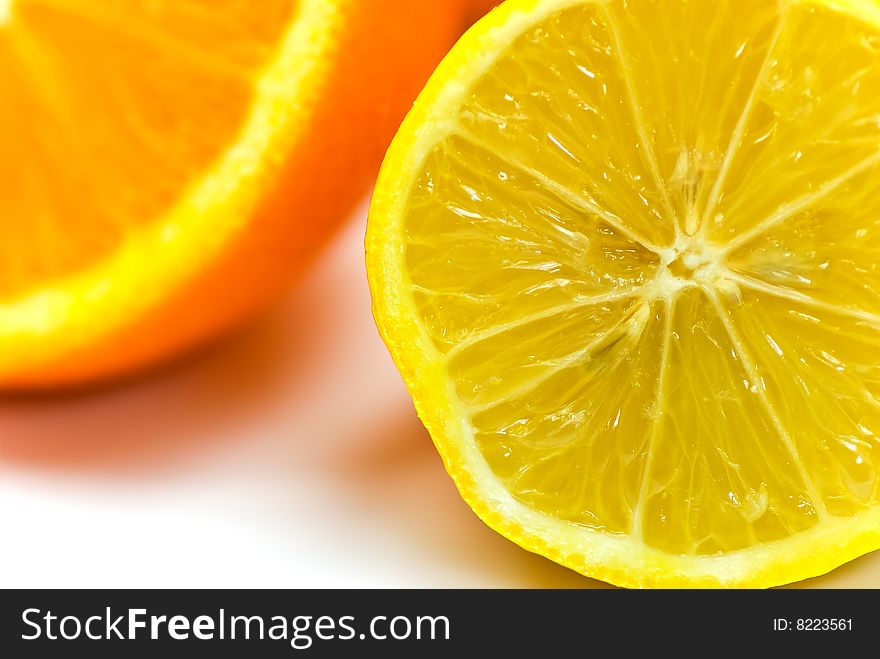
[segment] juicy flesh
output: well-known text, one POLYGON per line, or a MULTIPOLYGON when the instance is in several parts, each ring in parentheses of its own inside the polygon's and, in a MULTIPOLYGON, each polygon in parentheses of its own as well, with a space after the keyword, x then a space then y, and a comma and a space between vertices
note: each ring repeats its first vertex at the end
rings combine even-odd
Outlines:
POLYGON ((407 265, 422 322, 444 360, 479 449, 503 485, 518 501, 558 519, 634 539, 664 551, 698 555, 717 554, 783 538, 879 504, 880 494, 880 144, 880 34, 857 20, 826 8, 764 1, 615 0, 565 8, 517 38, 474 86, 447 137, 430 152, 421 171, 405 222, 407 265))
POLYGON ((269 60, 295 6, 297 0, 270 0, 258 4, 232 0, 155 0, 147 3, 124 0, 0 0, 0 220, 0 301, 11 300, 56 279, 80 270, 113 251, 139 227, 166 212, 232 143, 247 114, 253 94, 253 82, 269 60))

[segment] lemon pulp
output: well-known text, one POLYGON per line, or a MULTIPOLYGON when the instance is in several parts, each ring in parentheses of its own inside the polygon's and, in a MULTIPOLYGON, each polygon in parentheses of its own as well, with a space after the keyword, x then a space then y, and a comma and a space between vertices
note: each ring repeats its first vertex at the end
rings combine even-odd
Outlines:
POLYGON ((664 0, 521 2, 509 3, 459 47, 462 54, 441 70, 380 178, 367 245, 377 251, 373 293, 401 285, 406 296, 377 302, 377 319, 454 478, 484 518, 511 537, 582 571, 632 585, 682 583, 694 582, 768 585, 829 569, 855 552, 843 537, 857 527, 874 538, 861 549, 876 547, 880 457, 880 114, 880 12, 866 3, 664 0), (424 342, 405 343, 406 320, 382 324, 392 304, 407 307, 424 342), (842 550, 836 560, 791 556, 792 570, 776 569, 799 536, 798 552, 842 550), (448 81, 469 50, 476 61, 467 83, 448 81), (757 548, 756 581, 749 579, 749 561, 722 561, 757 548), (390 180, 406 162, 418 165, 408 185, 390 180), (449 386, 428 393, 429 371, 449 386), (684 558, 657 570, 663 555, 684 558), (485 470, 497 482, 477 485, 485 470), (376 218, 399 208, 400 219, 376 218), (388 222, 401 236, 387 239, 388 222))

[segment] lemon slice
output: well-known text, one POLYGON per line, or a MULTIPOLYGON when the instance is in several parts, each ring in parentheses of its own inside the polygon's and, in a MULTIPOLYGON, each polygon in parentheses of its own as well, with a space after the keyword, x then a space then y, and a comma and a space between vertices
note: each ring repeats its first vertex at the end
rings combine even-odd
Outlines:
POLYGON ((372 205, 367 239, 368 267, 377 323, 461 495, 487 524, 515 542, 587 575, 625 586, 771 586, 817 575, 880 546, 880 169, 880 8, 870 1, 510 0, 469 31, 438 69, 388 152, 372 205))

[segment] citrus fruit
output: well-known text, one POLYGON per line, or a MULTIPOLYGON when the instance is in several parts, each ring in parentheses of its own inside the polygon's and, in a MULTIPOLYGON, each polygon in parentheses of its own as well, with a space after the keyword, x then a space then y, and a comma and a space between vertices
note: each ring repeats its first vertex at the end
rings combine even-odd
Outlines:
POLYGON ((0 145, 4 154, 0 171, 0 387, 38 387, 85 382, 147 365, 234 326, 278 293, 365 191, 401 118, 432 69, 463 27, 464 0, 420 4, 404 0, 312 0, 149 2, 78 0, 0 0, 0 145))
POLYGON ((373 198, 367 237, 368 270, 378 326, 462 497, 486 523, 520 545, 593 577, 631 587, 770 586, 817 575, 880 546, 880 181, 880 5, 860 1, 758 0, 510 0, 473 27, 440 65, 391 145, 373 198))

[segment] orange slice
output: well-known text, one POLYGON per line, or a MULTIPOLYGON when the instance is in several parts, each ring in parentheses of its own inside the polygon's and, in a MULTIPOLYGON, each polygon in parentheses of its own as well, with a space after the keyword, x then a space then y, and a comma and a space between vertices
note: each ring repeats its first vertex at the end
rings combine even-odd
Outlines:
POLYGON ((462 0, 436 4, 393 0, 157 1, 134 3, 117 0, 0 0, 0 182, 0 387, 41 387, 82 382, 142 367, 228 329, 271 300, 302 266, 364 191, 399 120, 429 72, 461 27, 462 0))

